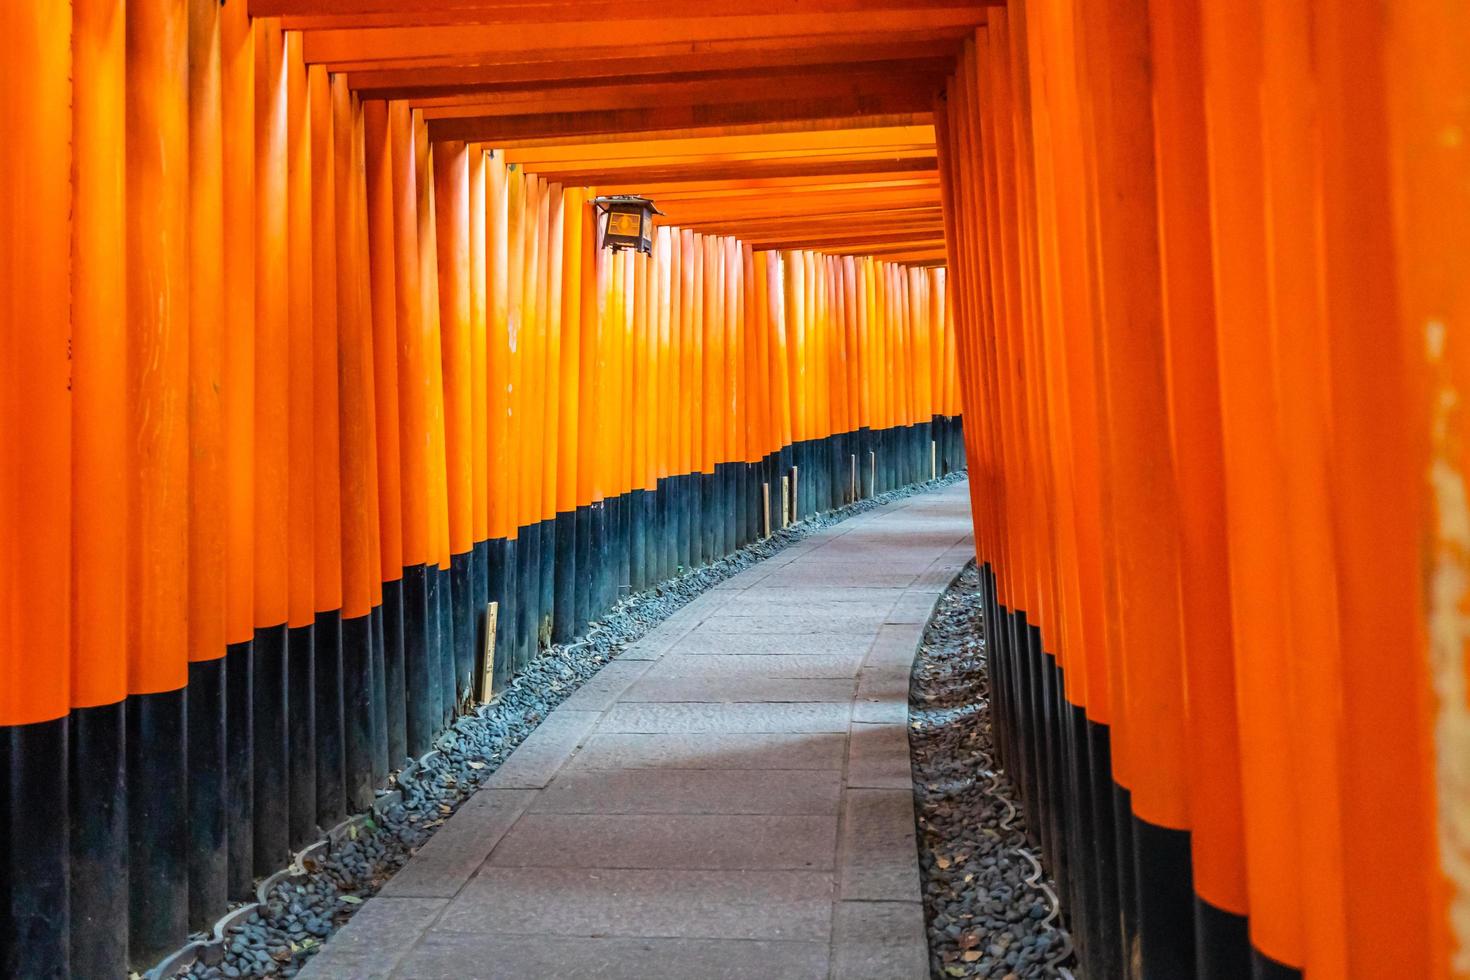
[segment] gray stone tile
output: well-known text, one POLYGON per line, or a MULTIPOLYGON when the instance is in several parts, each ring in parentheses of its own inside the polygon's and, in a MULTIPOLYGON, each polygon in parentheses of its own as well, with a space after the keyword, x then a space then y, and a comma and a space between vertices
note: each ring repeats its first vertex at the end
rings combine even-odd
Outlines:
POLYGON ((829 943, 724 939, 533 936, 432 933, 421 941, 410 959, 393 975, 398 980, 529 980, 553 977, 576 977, 613 980, 827 980, 829 965, 829 943))
POLYGON ((940 566, 924 572, 915 580, 911 588, 917 591, 927 591, 935 593, 941 593, 947 589, 959 572, 959 566, 940 566))
POLYGON ((911 767, 906 727, 900 724, 854 724, 850 732, 847 777, 847 786, 858 788, 912 789, 911 767))
POLYGON ((918 577, 916 572, 887 570, 878 562, 868 564, 850 563, 827 566, 801 564, 774 571, 762 584, 769 587, 800 586, 816 585, 903 589, 908 588, 918 577))
POLYGON ((925 980, 928 976, 928 955, 922 907, 918 903, 896 902, 844 902, 837 903, 834 914, 831 980, 925 980))
POLYGON ((844 703, 722 704, 694 703, 619 703, 609 710, 599 726, 599 731, 609 733, 666 733, 735 732, 809 733, 846 731, 851 706, 844 703))
POLYGON ((657 768, 703 770, 841 770, 848 740, 845 733, 725 733, 632 734, 594 734, 577 754, 565 771, 584 769, 657 768))
POLYGON ((869 650, 864 667, 870 667, 911 669, 923 631, 923 626, 918 624, 885 624, 879 630, 869 650))
MULTIPOLYGON (((846 702, 852 699, 854 680, 768 677, 745 675, 730 676, 645 677, 630 687, 619 699, 625 702, 701 702, 718 703, 846 702)), ((785 659, 781 658, 748 658, 753 659, 785 659)))
POLYGON ((647 661, 618 659, 607 664, 560 706, 557 710, 588 711, 602 711, 609 707, 648 670, 651 664, 647 661))
POLYGON ((333 936, 323 950, 310 960, 298 976, 310 980, 381 980, 388 977, 410 947, 448 905, 448 900, 441 898, 391 898, 382 896, 369 900, 347 924, 333 936))
POLYGON ((800 588, 774 589, 753 589, 734 597, 722 607, 721 612, 728 615, 757 614, 779 610, 812 608, 815 604, 842 609, 851 606, 875 612, 881 612, 892 607, 898 596, 890 589, 837 588, 825 586, 811 586, 800 588))
POLYGON ((779 656, 732 654, 704 654, 696 656, 673 655, 663 659, 649 669, 643 680, 698 677, 713 678, 761 677, 766 678, 838 678, 851 680, 856 678, 865 656, 865 648, 846 653, 832 654, 806 654, 796 653, 779 656))
POLYGON ((911 669, 905 666, 867 666, 860 672, 856 697, 853 703, 852 719, 855 723, 907 725, 908 717, 908 701, 911 669))
MULTIPOLYGON (((787 633, 873 634, 884 621, 886 613, 854 608, 851 612, 807 611, 780 611, 767 615, 721 615, 712 617, 702 625, 706 630, 732 634, 787 633)), ((847 604, 855 607, 859 604, 847 604)))
POLYGON ((556 936, 656 936, 678 938, 719 938, 824 942, 830 939, 834 888, 832 873, 811 871, 719 871, 517 868, 486 868, 473 878, 440 918, 436 932, 471 932, 487 934, 540 933, 556 936))
POLYGON ((471 796, 449 820, 415 854, 411 861, 384 885, 380 893, 382 897, 452 897, 481 865, 490 852, 537 794, 534 790, 484 789, 471 796))
POLYGON ((805 631, 778 633, 730 633, 715 631, 703 626, 681 639, 671 652, 677 656, 726 655, 825 655, 849 653, 868 644, 868 638, 844 633, 816 633, 805 631))
POLYGON ((841 774, 839 770, 623 769, 566 769, 538 796, 531 808, 535 812, 627 814, 743 814, 836 815, 841 797, 841 774))
POLYGON ((921 901, 912 792, 908 789, 882 790, 850 789, 844 794, 842 838, 839 861, 839 894, 842 899, 921 901))
POLYGON ((505 761, 486 783, 486 788, 540 788, 549 783, 557 771, 570 757, 580 743, 591 731, 600 716, 598 712, 559 710, 553 712, 505 761))
POLYGON ((932 615, 938 595, 934 593, 922 592, 906 592, 898 601, 886 617, 886 622, 893 624, 926 624, 932 615))
POLYGON ((834 866, 837 827, 831 816, 673 814, 627 815, 539 813, 524 815, 491 853, 488 867, 585 867, 627 869, 672 869, 737 871, 783 869, 828 870, 834 866))

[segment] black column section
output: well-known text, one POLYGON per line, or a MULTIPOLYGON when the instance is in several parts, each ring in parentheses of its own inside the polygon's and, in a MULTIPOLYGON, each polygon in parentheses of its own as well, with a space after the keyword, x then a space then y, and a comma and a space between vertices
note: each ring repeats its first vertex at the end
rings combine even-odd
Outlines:
POLYGON ((538 636, 541 646, 550 646, 554 628, 556 593, 557 524, 556 517, 544 519, 538 524, 541 542, 541 562, 539 568, 538 636))
POLYGON ((559 512, 555 519, 554 583, 552 640, 557 643, 566 643, 578 634, 577 621, 577 543, 578 511, 559 512))
POLYGON ((584 634, 592 615, 593 580, 594 576, 592 538, 592 509, 590 505, 579 505, 573 513, 574 529, 574 562, 575 586, 572 593, 573 615, 572 635, 584 634))
POLYGON ((513 602, 514 672, 519 673, 530 658, 531 635, 533 611, 531 601, 533 590, 531 586, 532 571, 536 548, 536 544, 527 526, 520 526, 518 530, 516 542, 515 585, 513 602))
POLYGON ((632 592, 639 592, 646 585, 648 557, 646 534, 646 506, 647 490, 636 488, 629 492, 629 587, 632 592))
POLYGON ((507 618, 511 604, 510 590, 515 561, 513 543, 505 538, 494 538, 489 543, 489 585, 491 601, 497 602, 497 619, 492 678, 494 690, 499 691, 509 682, 512 671, 512 661, 509 655, 512 648, 508 640, 513 633, 511 620, 507 618))
POLYGON ((386 780, 390 765, 390 704, 388 694, 387 648, 388 644, 383 604, 372 607, 368 617, 370 666, 368 688, 372 711, 370 724, 372 743, 372 784, 377 785, 386 780))
POLYGON ((429 601, 429 614, 430 666, 434 673, 431 702, 435 707, 437 723, 434 727, 434 736, 452 721, 454 709, 454 660, 455 626, 452 610, 452 577, 450 568, 441 568, 437 562, 431 562, 428 567, 430 588, 429 601))
MULTIPOLYGON (((374 701, 374 616, 364 615, 340 620, 342 682, 340 700, 343 725, 342 808, 348 812, 361 812, 371 805, 375 783, 374 733, 377 710, 374 701)), ((336 821, 323 820, 324 829, 329 829, 336 821)), ((319 787, 319 805, 324 798, 319 787)))
POLYGON ((254 751, 255 735, 254 712, 254 641, 231 644, 226 651, 226 721, 227 747, 226 770, 227 805, 227 893, 230 900, 244 898, 250 891, 254 875, 254 751))
POLYGON ((287 628, 283 625, 257 629, 252 662, 252 695, 254 731, 253 762, 254 838, 253 869, 256 876, 268 875, 283 866, 289 857, 287 768, 288 758, 286 676, 287 628))
MULTIPOLYGON (((427 751, 436 727, 437 714, 432 699, 435 686, 435 671, 430 662, 429 637, 429 600, 428 569, 424 564, 404 568, 403 581, 403 635, 406 718, 407 731, 406 756, 416 759, 427 751)), ((403 759, 396 759, 394 765, 402 764, 403 759)))
POLYGON ((453 703, 457 708, 471 696, 475 648, 474 639, 478 635, 475 569, 475 551, 473 550, 451 556, 451 602, 453 633, 453 654, 454 684, 451 690, 453 703))
POLYGON ((679 525, 675 533, 678 544, 675 563, 681 573, 686 572, 697 564, 700 547, 695 539, 698 535, 698 523, 695 507, 698 503, 698 492, 695 488, 695 473, 680 473, 676 478, 676 495, 675 510, 679 525))
POLYGON ((518 537, 506 540, 504 572, 505 601, 499 610, 498 626, 496 679, 498 688, 508 684, 515 675, 519 656, 520 635, 517 622, 520 603, 520 574, 522 542, 518 537))
MULTIPOLYGON (((129 830, 129 939, 131 967, 144 970, 183 943, 188 933, 188 885, 185 756, 186 735, 185 692, 181 690, 131 696, 125 701, 129 830)), ((64 889, 36 907, 44 914, 66 907, 64 889)), ((34 836, 38 844, 50 842, 32 829, 26 837, 12 838, 18 851, 31 850, 26 838, 34 836)), ((65 772, 64 762, 56 761, 56 773, 65 772)), ((27 806, 26 814, 39 817, 41 813, 27 806)))
POLYGON ((1281 963, 1256 949, 1252 949, 1250 980, 1302 980, 1302 972, 1294 968, 1281 963))
POLYGON ((287 636, 287 661, 289 681, 286 694, 288 745, 287 769, 289 786, 289 846, 292 851, 298 850, 317 838, 316 808, 315 629, 312 625, 289 628, 287 636))
POLYGON ((185 694, 187 717, 188 925, 191 932, 207 928, 227 906, 227 735, 226 662, 221 658, 190 663, 185 694))
MULTIPOLYGON (((125 780, 125 711, 122 701, 107 705, 73 709, 68 719, 70 835, 70 972, 75 977, 119 977, 127 975, 128 900, 127 837, 128 830, 125 780)), ((8 975, 19 975, 10 969, 11 964, 0 962, 8 975)), ((6 833, 8 847, 15 847, 14 838, 6 833)), ((0 828, 5 827, 5 818, 0 817, 0 828)), ((0 801, 9 797, 1 790, 0 801)))
POLYGON ((1143 980, 1157 980, 1190 976, 1195 967, 1195 949, 1193 925, 1193 887, 1190 836, 1186 831, 1159 826, 1132 815, 1131 823, 1139 904, 1138 921, 1143 980))
POLYGON ((405 643, 405 592, 403 579, 399 578, 382 584, 383 597, 381 611, 383 630, 384 686, 387 714, 387 733, 388 769, 393 770, 401 766, 408 754, 407 693, 405 643))
MULTIPOLYGON (((0 976, 68 979, 73 974, 69 960, 70 909, 68 892, 71 809, 68 796, 68 720, 60 718, 36 723, 0 727, 4 772, 0 785, 0 826, 6 845, 0 856, 0 976)), ((176 919, 183 927, 183 897, 180 893, 176 919)))
MULTIPOLYGON (((316 670, 314 676, 316 749, 316 823, 323 831, 333 827, 347 816, 345 781, 346 747, 344 697, 346 682, 342 636, 342 621, 340 611, 317 613, 315 625, 316 670)), ((370 681, 370 674, 364 669, 360 679, 354 679, 360 688, 363 681, 370 681)))
POLYGON ((469 680, 469 693, 472 699, 477 696, 482 667, 483 652, 485 648, 488 604, 492 598, 490 578, 491 540, 483 540, 475 543, 472 552, 472 637, 469 652, 470 675, 469 680))

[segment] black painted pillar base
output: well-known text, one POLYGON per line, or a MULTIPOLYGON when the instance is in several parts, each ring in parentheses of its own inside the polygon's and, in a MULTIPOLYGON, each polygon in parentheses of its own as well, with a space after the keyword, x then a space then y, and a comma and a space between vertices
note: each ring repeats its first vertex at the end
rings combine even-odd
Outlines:
MULTIPOLYGON (((373 798, 375 761, 374 740, 375 718, 378 713, 374 700, 374 686, 372 682, 374 616, 366 615, 340 620, 342 673, 341 708, 343 719, 343 808, 350 813, 362 812, 370 806, 373 798)), ((335 822, 326 822, 325 826, 331 827, 335 822)), ((319 802, 324 798, 319 790, 319 802)))
MULTIPOLYGON (((4 773, 0 780, 0 832, 4 833, 5 847, 0 851, 0 975, 12 977, 66 978, 70 976, 69 826, 72 817, 68 793, 69 722, 64 717, 42 722, 0 727, 0 743, 4 773)), ((182 894, 177 916, 182 926, 182 894)))
POLYGON ((466 703, 471 696, 476 655, 474 640, 478 633, 476 592, 475 553, 473 549, 451 556, 450 577, 450 606, 452 618, 452 655, 445 659, 453 671, 453 685, 450 690, 455 708, 466 703))
MULTIPOLYGON (((70 972, 76 977, 119 977, 127 974, 128 898, 127 844, 128 840, 125 773, 125 710, 122 701, 107 705, 73 709, 68 719, 70 834, 70 972)), ((14 848, 14 840, 7 835, 7 848, 14 848)), ((6 975, 12 975, 11 964, 5 963, 6 975)))
POLYGON ((1194 928, 1196 943, 1196 969, 1198 980, 1231 980, 1236 977, 1249 977, 1251 973, 1251 953, 1247 918, 1243 915, 1225 911, 1196 895, 1193 902, 1194 928))
POLYGON ((315 630, 314 623, 290 628, 287 635, 288 686, 286 696, 288 751, 289 846, 292 851, 299 850, 319 836, 316 820, 315 630))
POLYGON ((252 660, 252 695, 254 732, 253 755, 254 844, 253 869, 255 877, 269 875, 285 864, 289 857, 289 833, 287 776, 289 763, 287 721, 287 627, 282 625, 257 629, 252 660))
POLYGON ((226 753, 227 851, 226 891, 229 899, 242 899, 250 893, 254 875, 254 747, 255 737, 253 681, 254 640, 228 645, 225 656, 227 749, 226 753))
POLYGON ((559 512, 555 518, 554 591, 552 638, 554 643, 565 643, 578 635, 577 620, 577 511, 559 512))
MULTIPOLYGON (((188 933, 187 790, 185 774, 186 712, 185 691, 181 690, 130 696, 126 701, 127 789, 129 821, 129 959, 133 969, 146 969, 183 943, 188 933)), ((64 891, 55 896, 58 901, 41 909, 65 908, 64 891)))
POLYGON ((226 785, 227 759, 227 668, 224 658, 189 663, 186 692, 187 714, 188 898, 188 926, 191 931, 203 930, 220 914, 228 902, 227 793, 226 785))
POLYGON ((435 703, 437 664, 430 663, 429 630, 429 594, 428 569, 424 564, 404 567, 402 581, 404 674, 407 736, 406 753, 411 758, 417 758, 427 752, 438 724, 438 712, 435 703))
MULTIPOLYGON (((316 826, 330 829, 346 817, 345 767, 346 759, 344 700, 346 681, 343 654, 341 613, 335 610, 317 613, 315 625, 316 666, 315 671, 316 791, 316 826)), ((370 675, 364 669, 360 680, 370 681, 370 675)))
POLYGON ((383 633, 384 688, 387 713, 387 735, 388 769, 392 770, 402 765, 408 755, 407 740, 407 704, 406 689, 404 584, 401 577, 383 583, 381 614, 383 633))
POLYGON ((1133 815, 1131 825, 1139 907, 1138 916, 1140 960, 1143 980, 1166 980, 1177 977, 1187 977, 1195 967, 1194 917, 1193 912, 1194 899, 1190 834, 1186 831, 1159 826, 1133 815))

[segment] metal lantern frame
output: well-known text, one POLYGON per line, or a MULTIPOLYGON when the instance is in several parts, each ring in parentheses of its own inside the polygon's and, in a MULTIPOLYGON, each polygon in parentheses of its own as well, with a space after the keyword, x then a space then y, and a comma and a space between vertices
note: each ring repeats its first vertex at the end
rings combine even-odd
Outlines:
POLYGON ((598 196, 593 202, 607 217, 603 239, 604 246, 612 250, 633 249, 644 254, 651 254, 653 231, 653 214, 664 215, 651 200, 637 195, 598 196))

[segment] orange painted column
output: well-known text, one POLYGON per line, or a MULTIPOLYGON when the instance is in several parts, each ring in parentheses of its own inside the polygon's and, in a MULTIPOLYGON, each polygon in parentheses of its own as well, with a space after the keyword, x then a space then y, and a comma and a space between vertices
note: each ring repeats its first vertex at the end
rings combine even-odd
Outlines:
POLYGON ((370 291, 365 182, 359 181, 365 149, 362 108, 348 89, 345 76, 338 74, 330 78, 332 188, 334 193, 333 232, 339 246, 332 294, 335 298, 337 342, 333 366, 337 384, 340 501, 340 653, 343 755, 342 762, 343 806, 355 810, 368 804, 379 772, 386 772, 388 749, 386 650, 375 649, 372 613, 382 605, 377 456, 377 402, 370 291))
POLYGON ((225 438, 223 139, 220 11, 216 5, 190 2, 188 12, 188 201, 189 425, 188 602, 190 711, 188 717, 189 820, 192 845, 189 856, 189 925, 194 928, 206 928, 226 902, 225 677, 226 624, 225 620, 227 517, 225 438))
MULTIPOLYGON (((76 89, 96 94, 76 101, 72 108, 71 151, 87 165, 75 168, 71 183, 71 276, 73 284, 70 313, 72 445, 69 485, 89 488, 71 499, 71 665, 70 706, 91 707, 119 703, 127 692, 127 658, 121 655, 126 636, 126 551, 129 425, 121 408, 127 400, 126 330, 118 311, 126 308, 124 15, 121 0, 84 0, 74 6, 72 75, 76 89)), ((31 356, 15 350, 4 358, 19 374, 4 389, 13 392, 31 356)), ((7 678, 0 688, 31 700, 19 678, 7 678)), ((8 405, 6 418, 26 418, 32 410, 8 405)), ((18 723, 13 708, 0 712, 0 724, 18 723)), ((6 227, 17 227, 24 214, 8 216, 6 227)), ((19 460, 7 464, 7 473, 21 473, 19 460)), ((18 541, 6 554, 22 555, 18 541)), ((8 271, 18 259, 8 255, 8 271)))
POLYGON ((129 943, 133 961, 146 961, 174 947, 186 931, 187 889, 184 835, 185 763, 184 699, 189 648, 188 531, 189 505, 189 284, 188 85, 187 4, 181 0, 154 0, 130 5, 126 31, 127 61, 126 160, 129 471, 128 596, 129 691, 130 697, 128 775, 130 821, 148 831, 131 835, 131 912, 129 943))
MULTIPOLYGON (((1470 302, 1461 262, 1470 251, 1470 200, 1465 183, 1467 145, 1463 138, 1449 138, 1470 131, 1470 73, 1459 49, 1470 11, 1438 4, 1407 1, 1387 11, 1383 71, 1388 100, 1390 183, 1394 205, 1395 276, 1399 292, 1396 360, 1404 366, 1410 391, 1406 407, 1430 438, 1414 438, 1410 450, 1428 453, 1430 479, 1420 484, 1414 510, 1432 584, 1414 632, 1415 648, 1428 666, 1409 672, 1428 696, 1413 700, 1391 747, 1398 754, 1376 763, 1399 766, 1389 790, 1431 803, 1408 833, 1408 847, 1422 862, 1433 846, 1441 857, 1439 874, 1427 874, 1423 863, 1404 877, 1387 879, 1394 891, 1386 900, 1405 902, 1395 913, 1416 917, 1424 909, 1423 924, 1408 927, 1426 932, 1429 975, 1470 978, 1470 877, 1462 860, 1445 860, 1444 855, 1466 853, 1462 816, 1470 788, 1458 761, 1467 757, 1466 642, 1463 611, 1466 546, 1463 482, 1469 464, 1461 399, 1470 379, 1470 359, 1464 338, 1470 302), (1403 748, 1418 749, 1418 761, 1403 755, 1403 748)), ((1349 966, 1364 977, 1385 968, 1384 954, 1354 942, 1349 966)), ((1366 815, 1366 808, 1349 816, 1353 824, 1366 815)))
MULTIPOLYGON (((1440 6, 1424 21, 1414 21, 1415 9, 1381 11, 1344 6, 1313 7, 1311 49, 1320 84, 1321 277, 1329 335, 1327 367, 1331 425, 1327 464, 1334 479, 1333 517, 1338 609, 1340 717, 1348 720, 1340 742, 1344 895, 1349 977, 1432 975, 1443 935, 1431 910, 1444 885, 1432 869, 1455 872, 1463 864, 1445 855, 1445 841, 1432 831, 1435 776, 1455 750, 1434 743, 1426 714, 1437 695, 1423 654, 1385 664, 1383 649, 1426 651, 1432 635, 1442 656, 1452 647, 1447 612, 1456 601, 1454 564, 1444 564, 1444 543, 1457 525, 1436 522, 1450 513, 1453 478, 1448 472, 1445 366, 1451 342, 1426 311, 1420 284, 1404 275, 1394 250, 1396 222, 1402 229, 1409 203, 1394 199, 1393 140, 1385 15, 1395 44, 1402 44, 1407 23, 1415 27, 1423 66, 1445 65, 1440 31, 1463 25, 1464 11, 1440 6), (1372 941, 1370 920, 1393 928, 1404 949, 1372 941), (1421 475, 1420 492, 1407 494, 1383 474, 1421 475), (1384 820, 1388 813, 1417 816, 1402 822, 1384 820)), ((1424 158, 1442 164, 1450 154, 1463 155, 1463 85, 1450 76, 1426 98, 1440 151, 1424 158)), ((1463 200, 1463 182, 1435 197, 1440 222, 1460 220, 1446 205, 1463 200)), ((1443 223, 1428 223, 1421 239, 1416 228, 1404 236, 1425 249, 1443 223)), ((1465 800, 1450 797, 1445 802, 1463 815, 1465 800)), ((1463 973, 1467 967, 1463 952, 1451 964, 1463 973)), ((1455 668, 1464 677, 1463 639, 1455 668)))
POLYGON ((1205 108, 1208 136, 1219 376, 1223 430, 1228 541, 1243 794, 1246 872, 1251 942, 1256 951, 1279 964, 1300 967, 1304 962, 1299 785, 1293 755, 1282 751, 1293 739, 1287 618, 1281 614, 1281 598, 1289 589, 1289 572, 1281 543, 1290 537, 1280 476, 1282 443, 1270 359, 1266 208, 1262 177, 1265 168, 1260 101, 1262 6, 1251 2, 1226 17, 1202 4, 1205 108))
POLYGON ((391 139, 388 103, 371 99, 363 104, 365 200, 369 301, 371 319, 375 456, 378 530, 377 543, 383 604, 384 656, 388 765, 394 764, 407 754, 404 659, 405 653, 403 577, 405 565, 403 537, 402 464, 398 370, 398 305, 395 266, 393 182, 394 154, 400 152, 391 139))
POLYGON ((489 156, 483 144, 470 144, 468 148, 469 185, 467 206, 469 235, 468 258, 470 329, 470 433, 468 449, 470 457, 472 497, 472 539, 477 547, 491 538, 489 526, 489 463, 488 320, 489 314, 488 275, 488 218, 489 156))
POLYGON ((1181 522, 1180 579, 1189 702, 1191 845, 1194 890, 1202 904, 1196 918, 1197 942, 1211 969, 1222 976, 1249 969, 1240 920, 1248 911, 1234 656, 1232 633, 1221 408, 1214 291, 1210 276, 1213 258, 1208 226, 1199 221, 1199 203, 1209 198, 1200 13, 1197 4, 1149 3, 1155 67, 1154 83, 1160 234, 1163 263, 1169 394, 1173 420, 1173 447, 1181 522))
MULTIPOLYGON (((0 444, 0 609, 0 740, 7 757, 2 812, 12 842, 0 858, 0 972, 10 975, 68 971, 68 830, 72 815, 67 792, 68 713, 73 656, 71 598, 74 564, 72 542, 73 380, 70 344, 73 59, 70 4, 15 3, 0 8, 0 76, 8 92, 0 116, 8 134, 0 154, 0 444), (50 805, 36 808, 33 794, 43 794, 50 805)), ((116 205, 92 195, 103 211, 80 215, 104 237, 114 233, 116 205)), ((114 40, 97 59, 79 58, 86 70, 117 71, 114 40)), ((116 127, 101 133, 114 154, 123 148, 116 127)), ((97 566, 87 553, 76 555, 76 570, 97 566)), ((117 629, 105 619, 93 623, 85 642, 94 643, 95 627, 117 629)), ((94 147, 98 134, 95 125, 86 135, 94 147)), ((183 145, 170 139, 168 146, 183 155, 183 145)), ((98 394, 119 388, 112 378, 98 394)), ((108 561, 104 536, 98 558, 108 561)), ((120 272, 110 278, 117 290, 120 272)))
POLYGON ((252 743, 241 736, 253 707, 248 696, 255 630, 256 463, 255 459, 256 259, 256 56, 253 30, 242 6, 220 8, 221 60, 222 223, 228 233, 223 235, 223 364, 225 503, 225 638, 230 650, 226 667, 226 764, 228 829, 227 834, 226 893, 238 897, 250 889, 254 875, 252 743))

